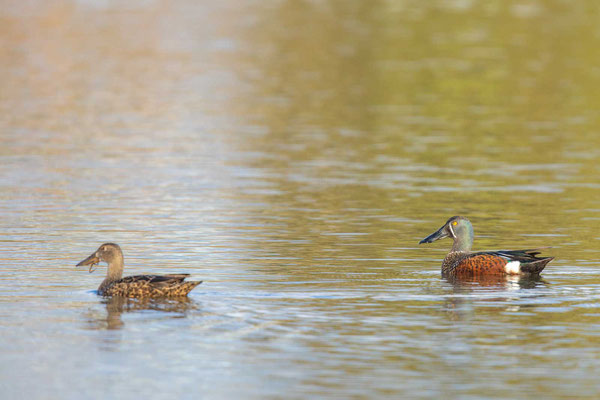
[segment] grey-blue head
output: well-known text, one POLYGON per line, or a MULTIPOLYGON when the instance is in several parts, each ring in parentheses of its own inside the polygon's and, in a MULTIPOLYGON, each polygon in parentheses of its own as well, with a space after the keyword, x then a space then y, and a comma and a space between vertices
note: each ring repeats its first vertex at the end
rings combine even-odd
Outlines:
POLYGON ((437 240, 448 237, 453 238, 454 242, 452 249, 452 251, 470 251, 472 247, 473 243, 474 234, 472 225, 467 218, 459 216, 453 216, 439 229, 419 242, 419 244, 424 243, 431 243, 437 240))

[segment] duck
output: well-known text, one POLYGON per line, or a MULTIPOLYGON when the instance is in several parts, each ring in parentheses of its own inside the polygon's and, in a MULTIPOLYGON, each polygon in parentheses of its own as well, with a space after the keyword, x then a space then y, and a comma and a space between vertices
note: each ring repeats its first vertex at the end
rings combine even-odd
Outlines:
POLYGON ((119 245, 112 243, 104 243, 93 253, 88 257, 77 264, 77 267, 89 265, 89 273, 93 272, 96 265, 101 261, 108 263, 107 276, 98 288, 97 293, 102 296, 117 296, 133 298, 183 297, 188 295, 196 286, 202 283, 202 281, 184 281, 191 274, 142 275, 122 277, 124 266, 124 260, 123 253, 119 245))
POLYGON ((476 252, 470 251, 473 245, 474 231, 471 222, 466 217, 458 216, 453 216, 439 229, 420 241, 419 244, 426 243, 431 243, 437 240, 449 237, 453 239, 453 246, 442 262, 442 275, 449 277, 465 277, 515 275, 537 276, 554 257, 538 257, 542 249, 483 251, 476 252))

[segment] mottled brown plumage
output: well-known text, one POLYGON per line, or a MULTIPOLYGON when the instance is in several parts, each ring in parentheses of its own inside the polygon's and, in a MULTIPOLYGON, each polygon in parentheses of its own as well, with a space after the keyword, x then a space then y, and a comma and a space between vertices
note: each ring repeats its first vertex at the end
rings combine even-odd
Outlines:
POLYGON ((185 282, 184 280, 190 274, 174 274, 172 275, 147 275, 129 276, 116 281, 108 282, 104 282, 98 289, 99 294, 105 296, 111 296, 134 297, 140 298, 149 297, 172 297, 187 296, 192 289, 202 282, 196 281, 185 282))
POLYGON ((437 231, 425 238, 419 243, 430 243, 441 238, 450 237, 454 239, 453 247, 442 262, 442 274, 446 276, 469 277, 500 275, 538 275, 554 257, 536 257, 539 253, 538 249, 524 250, 471 252, 473 241, 473 229, 469 220, 463 217, 456 216, 451 218, 437 231))
POLYGON ((89 271, 93 272, 93 267, 101 261, 108 262, 107 276, 98 288, 98 294, 104 296, 116 296, 141 298, 152 297, 176 297, 187 296, 190 291, 202 282, 200 281, 184 281, 190 274, 145 275, 130 276, 122 278, 124 264, 124 260, 122 252, 119 246, 113 243, 106 243, 99 247, 97 251, 81 262, 77 266, 90 265, 89 271))

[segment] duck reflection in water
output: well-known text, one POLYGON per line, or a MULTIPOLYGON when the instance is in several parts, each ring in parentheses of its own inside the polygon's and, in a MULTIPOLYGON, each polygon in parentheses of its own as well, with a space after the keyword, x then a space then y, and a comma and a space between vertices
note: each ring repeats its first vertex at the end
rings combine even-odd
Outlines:
POLYGON ((498 313, 498 308, 489 305, 497 304, 501 311, 517 312, 524 308, 535 307, 533 303, 523 304, 515 304, 515 300, 521 299, 523 291, 528 291, 527 299, 546 296, 541 292, 531 294, 533 290, 545 287, 549 284, 538 275, 506 275, 502 276, 446 276, 441 279, 450 284, 452 293, 446 297, 444 308, 450 319, 454 321, 469 320, 473 310, 483 303, 487 303, 485 309, 498 313))
POLYGON ((458 276, 444 276, 443 279, 452 285, 456 291, 481 288, 488 290, 498 289, 500 291, 513 291, 523 289, 532 289, 547 284, 540 275, 502 275, 480 276, 458 276))
POLYGON ((167 317, 174 318, 185 318, 190 311, 197 310, 199 307, 195 301, 187 297, 177 298, 130 298, 118 296, 108 297, 103 299, 106 309, 106 315, 101 317, 96 318, 92 317, 90 321, 95 329, 107 329, 112 330, 117 329, 121 329, 125 324, 122 319, 122 314, 140 312, 149 310, 157 312, 156 317, 165 317, 157 313, 171 314, 167 317))

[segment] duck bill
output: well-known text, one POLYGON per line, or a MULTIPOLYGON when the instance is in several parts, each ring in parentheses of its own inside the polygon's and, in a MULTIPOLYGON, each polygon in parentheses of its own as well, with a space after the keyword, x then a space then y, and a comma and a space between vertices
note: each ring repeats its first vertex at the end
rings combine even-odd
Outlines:
POLYGON ((94 253, 88 257, 84 260, 80 262, 76 265, 77 267, 90 265, 89 266, 89 273, 93 272, 94 268, 94 266, 100 262, 100 260, 97 255, 98 254, 94 253))
POLYGON ((446 224, 438 230, 420 241, 419 244, 426 243, 431 243, 437 240, 445 238, 450 236, 447 232, 445 228, 446 228, 446 224))

